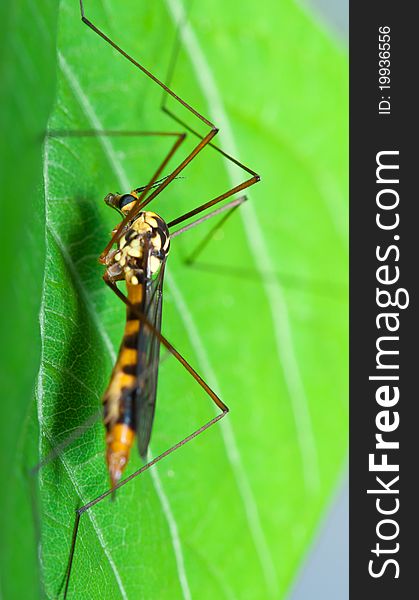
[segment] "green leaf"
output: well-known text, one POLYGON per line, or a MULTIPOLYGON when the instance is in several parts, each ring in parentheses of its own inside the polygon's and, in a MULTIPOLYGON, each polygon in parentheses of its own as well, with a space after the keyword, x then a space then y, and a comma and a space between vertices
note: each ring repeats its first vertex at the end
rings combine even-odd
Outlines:
MULTIPOLYGON (((205 0, 197 5, 182 30, 182 46, 173 81, 174 89, 221 128, 216 142, 262 174, 262 182, 250 191, 249 198, 200 256, 195 267, 187 267, 184 260, 211 225, 203 225, 173 240, 165 288, 163 332, 232 409, 225 420, 119 491, 115 503, 105 499, 82 516, 69 591, 70 598, 284 598, 345 461, 347 428, 346 386, 347 342, 346 301, 347 256, 346 225, 346 56, 290 1, 266 3, 263 11, 251 1, 237 5, 205 0)), ((98 410, 123 330, 124 306, 101 281, 102 270, 96 260, 117 220, 101 199, 110 191, 124 191, 145 184, 170 148, 170 138, 54 136, 45 143, 46 263, 41 315, 42 357, 36 397, 44 458, 98 410)), ((55 131, 102 129, 177 131, 180 127, 159 111, 161 90, 79 21, 77 2, 66 0, 60 10, 57 101, 48 126, 55 131)), ((42 527, 41 557, 46 595, 54 599, 61 590, 71 541, 74 510, 107 489, 103 427, 98 421, 63 450, 39 474, 42 527)), ((157 75, 164 79, 175 35, 175 21, 182 18, 182 0, 167 0, 166 4, 87 2, 87 16, 157 75)), ((215 415, 209 399, 175 360, 169 357, 160 368, 156 417, 151 446, 155 456, 215 415)), ((151 206, 167 221, 243 181, 245 174, 208 147, 151 206)), ((168 106, 202 133, 206 130, 171 100, 168 106)), ((197 144, 191 135, 169 166, 173 167, 197 144)), ((127 471, 132 472, 141 464, 135 452, 127 471)))
POLYGON ((42 186, 42 144, 48 117, 52 107, 55 87, 56 5, 51 1, 3 0, 0 7, 2 30, 0 42, 0 191, 0 237, 2 244, 2 289, 0 297, 0 384, 3 410, 0 425, 0 470, 3 489, 0 498, 0 528, 2 542, 0 546, 0 594, 2 598, 39 598, 39 574, 36 543, 36 529, 31 508, 31 489, 26 470, 38 461, 38 433, 35 403, 33 399, 33 388, 39 367, 40 346, 38 317, 44 271, 44 202, 42 186))

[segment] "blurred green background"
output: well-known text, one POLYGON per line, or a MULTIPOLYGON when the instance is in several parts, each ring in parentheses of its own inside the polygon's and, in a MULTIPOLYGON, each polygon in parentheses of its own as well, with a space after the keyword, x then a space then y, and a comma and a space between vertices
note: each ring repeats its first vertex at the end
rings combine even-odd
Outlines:
MULTIPOLYGON (((173 80, 174 90, 221 127, 216 143, 259 172, 263 181, 250 190, 249 201, 222 230, 191 269, 183 260, 197 245, 208 227, 196 228, 173 241, 165 290, 163 332, 232 408, 227 420, 121 490, 115 503, 103 502, 83 517, 69 592, 71 598, 285 598, 346 462, 347 439, 347 56, 305 10, 289 0, 232 3, 197 2, 181 31, 182 45, 173 80)), ((107 192, 143 185, 169 148, 168 140, 144 138, 43 137, 47 128, 63 131, 97 128, 177 131, 179 127, 159 111, 161 91, 80 22, 77 2, 65 0, 58 6, 44 2, 3 2, 1 9, 5 33, 1 43, 1 225, 4 248, 1 318, 2 361, 1 385, 5 409, 1 435, 1 474, 5 483, 1 501, 1 590, 4 598, 57 597, 63 580, 70 542, 74 509, 106 489, 102 425, 97 423, 40 472, 39 479, 27 478, 27 470, 95 412, 107 381, 123 326, 124 310, 103 286, 96 258, 116 220, 101 200, 107 192)), ((183 6, 180 0, 140 4, 92 0, 86 6, 87 16, 158 76, 164 79, 183 6)), ((208 399, 171 358, 162 364, 152 450, 156 455, 214 415, 208 399)), ((152 206, 167 220, 243 181, 243 174, 208 148, 152 206)), ((199 125, 171 101, 169 106, 196 129, 199 125)), ((182 157, 195 142, 189 135, 182 157)), ((129 470, 139 467, 135 455, 129 470)))

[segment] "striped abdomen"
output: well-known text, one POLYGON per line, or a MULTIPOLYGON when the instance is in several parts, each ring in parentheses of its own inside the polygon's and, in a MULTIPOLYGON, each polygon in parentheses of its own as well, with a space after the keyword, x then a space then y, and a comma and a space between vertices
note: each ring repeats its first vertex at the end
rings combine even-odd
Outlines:
MULTIPOLYGON (((138 384, 137 377, 138 349, 138 339, 140 327, 140 322, 134 311, 128 306, 127 311, 127 319, 123 338, 116 363, 112 373, 110 383, 104 395, 104 412, 106 429, 107 461, 112 487, 118 482, 128 461, 131 448, 133 444, 135 435, 135 396, 138 384)), ((143 284, 134 285, 127 282, 128 298, 137 310, 143 311, 143 284)))

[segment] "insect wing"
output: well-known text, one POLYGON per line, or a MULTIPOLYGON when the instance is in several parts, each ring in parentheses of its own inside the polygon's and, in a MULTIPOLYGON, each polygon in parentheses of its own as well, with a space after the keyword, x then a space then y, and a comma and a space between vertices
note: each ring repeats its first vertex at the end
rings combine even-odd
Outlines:
MULTIPOLYGON (((139 380, 135 401, 136 413, 136 424, 138 449, 142 458, 145 460, 150 439, 155 410, 160 348, 160 339, 146 326, 142 326, 138 340, 138 369, 137 373, 139 380)), ((145 293, 144 312, 147 319, 153 326, 156 331, 160 332, 161 328, 162 306, 162 295, 165 263, 163 263, 157 277, 153 280, 145 282, 145 293)))

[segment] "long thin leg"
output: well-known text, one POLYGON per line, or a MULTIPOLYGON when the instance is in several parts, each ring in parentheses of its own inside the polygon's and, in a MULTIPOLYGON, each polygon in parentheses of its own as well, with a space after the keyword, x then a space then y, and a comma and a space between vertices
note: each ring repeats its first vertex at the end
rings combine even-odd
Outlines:
POLYGON ((130 131, 108 130, 92 130, 50 130, 46 132, 47 137, 57 138, 64 137, 138 137, 142 136, 151 137, 176 137, 175 142, 159 166, 146 186, 133 191, 134 193, 141 192, 130 212, 124 218, 118 226, 109 242, 101 253, 99 258, 100 262, 105 263, 107 254, 112 246, 121 238, 124 227, 127 223, 135 218, 149 200, 143 201, 150 190, 157 186, 157 189, 167 181, 175 179, 169 175, 159 180, 158 179, 163 170, 186 137, 186 133, 172 132, 152 131, 134 130, 130 131))
POLYGON ((232 188, 226 192, 192 210, 169 222, 168 225, 169 228, 174 226, 196 215, 236 193, 241 191, 247 188, 255 183, 260 180, 257 178, 252 178, 232 188))
MULTIPOLYGON (((254 171, 232 156, 217 146, 212 141, 207 144, 211 147, 225 158, 251 175, 251 178, 238 186, 235 187, 211 201, 202 205, 193 211, 187 213, 170 223, 169 226, 177 224, 221 201, 237 192, 247 188, 260 180, 259 175, 254 171)), ((184 22, 178 24, 171 57, 166 78, 166 85, 171 86, 175 70, 177 60, 180 48, 180 44, 181 30, 184 24, 184 22)), ((202 135, 192 128, 190 125, 180 118, 171 110, 167 106, 168 95, 163 92, 161 107, 162 111, 195 136, 202 140, 202 135)), ((185 14, 185 23, 188 18, 185 14)))
POLYGON ((192 265, 196 260, 199 255, 214 236, 216 232, 220 229, 239 206, 247 200, 246 195, 233 200, 220 208, 198 219, 178 230, 171 235, 172 238, 192 228, 206 220, 221 213, 225 212, 224 217, 210 229, 195 249, 184 261, 187 265, 192 265))
POLYGON ((177 132, 157 131, 131 130, 99 130, 95 129, 81 130, 55 130, 51 129, 46 132, 46 137, 58 138, 65 137, 143 137, 151 137, 155 136, 164 137, 179 137, 185 134, 177 132))
MULTIPOLYGON (((213 138, 218 132, 218 128, 210 121, 176 94, 172 89, 161 81, 141 64, 128 54, 85 16, 84 4, 83 0, 80 0, 80 8, 82 21, 148 77, 163 89, 163 91, 172 97, 196 117, 203 123, 210 127, 210 131, 204 136, 194 133, 199 137, 200 141, 190 153, 172 172, 162 183, 159 187, 152 192, 145 201, 132 209, 132 213, 126 219, 125 223, 120 226, 118 235, 120 236, 122 229, 128 220, 132 219, 136 209, 141 209, 150 202, 168 186, 171 182, 199 153, 213 138)), ((251 178, 239 185, 232 188, 220 196, 175 220, 172 224, 178 223, 202 211, 216 203, 254 184, 260 179, 258 174, 221 150, 217 149, 220 152, 228 159, 246 171, 251 174, 251 178)), ((119 237, 115 237, 107 247, 108 250, 119 237)), ((179 123, 181 120, 173 116, 179 123)), ((168 109, 164 109, 169 113, 168 109)))
MULTIPOLYGON (((44 458, 28 471, 28 474, 33 477, 44 467, 51 462, 67 448, 72 442, 76 440, 88 429, 103 417, 103 407, 90 416, 80 425, 73 430, 63 441, 58 444, 49 452, 45 458, 44 458)), ((138 378, 138 383, 147 378, 152 370, 157 369, 156 365, 146 368, 144 371, 138 378)), ((167 352, 160 358, 158 365, 160 366, 171 353, 167 352)))
MULTIPOLYGON (((254 171, 212 143, 207 144, 227 159, 235 164, 250 174, 252 176, 240 184, 230 189, 224 193, 188 212, 175 219, 168 224, 169 227, 176 225, 203 211, 227 198, 236 193, 243 190, 260 181, 260 176, 254 171)), ((178 117, 163 104, 162 110, 178 123, 184 127, 195 136, 202 139, 201 135, 193 129, 184 121, 178 117)))
POLYGON ((109 278, 105 274, 104 279, 107 284, 116 294, 138 317, 144 325, 149 328, 152 332, 177 360, 181 363, 197 382, 208 394, 216 405, 222 412, 211 419, 202 426, 156 457, 126 478, 91 501, 76 510, 76 513, 69 558, 66 574, 64 598, 66 598, 68 592, 73 561, 76 547, 77 535, 81 516, 85 512, 122 487, 160 461, 202 433, 220 420, 228 413, 229 409, 196 372, 193 368, 166 339, 148 320, 143 313, 137 309, 109 278))
MULTIPOLYGON (((230 155, 214 144, 209 142, 208 145, 210 146, 227 159, 251 175, 251 177, 240 184, 228 190, 222 194, 188 212, 168 223, 169 228, 182 222, 239 192, 251 186, 260 181, 260 176, 254 171, 230 155)), ((201 135, 193 129, 184 121, 178 117, 163 104, 162 110, 178 123, 180 124, 197 137, 202 139, 201 135)))
POLYGON ((69 558, 66 576, 64 599, 66 599, 70 581, 71 570, 76 547, 77 534, 81 516, 88 510, 101 501, 114 493, 119 489, 160 461, 202 433, 223 418, 229 412, 227 408, 186 437, 150 461, 142 467, 96 498, 85 505, 76 510, 76 513, 69 558))
MULTIPOLYGON (((176 146, 178 148, 185 134, 177 132, 147 131, 139 130, 92 130, 48 130, 45 135, 52 138, 71 137, 134 137, 147 136, 176 137, 178 142, 176 146)), ((219 209, 215 210, 201 218, 196 220, 184 227, 172 233, 171 236, 173 238, 203 222, 227 210, 232 209, 244 202, 247 198, 245 195, 226 204, 219 209)), ((161 181, 166 179, 170 176, 166 176, 161 180, 157 180, 133 191, 139 192, 143 192, 142 197, 148 192, 146 191, 159 185, 161 181)), ((223 224, 228 217, 226 217, 205 237, 205 242, 199 250, 199 254, 219 227, 223 224)), ((171 155, 173 157, 173 147, 169 152, 170 156, 165 158, 157 171, 161 172, 171 155)), ((110 247, 118 239, 115 234, 101 255, 109 251, 110 247)), ((140 209, 138 200, 133 212, 138 213, 140 209)), ((193 260, 187 259, 189 265, 198 257, 194 255, 193 260)), ((129 220, 133 218, 128 215, 124 220, 129 220)))
POLYGON ((106 272, 103 278, 105 282, 114 292, 136 315, 145 327, 146 326, 152 332, 167 349, 184 367, 192 376, 196 381, 207 393, 218 407, 224 412, 228 412, 228 408, 217 395, 177 350, 172 345, 150 322, 144 314, 139 311, 109 278, 106 272))
MULTIPOLYGON (((181 30, 188 20, 188 16, 185 12, 183 23, 178 23, 176 30, 175 38, 166 76, 166 86, 171 87, 181 45, 181 30)), ((170 110, 167 106, 168 95, 163 91, 161 103, 161 110, 164 112, 176 122, 181 125, 198 138, 202 139, 202 136, 183 120, 178 117, 175 113, 170 110)), ((257 173, 252 170, 239 161, 222 150, 212 142, 207 143, 227 159, 243 169, 253 176, 257 176, 257 173)), ((191 10, 192 1, 187 12, 191 10)))
POLYGON ((80 521, 81 513, 79 508, 76 512, 75 522, 73 528, 72 540, 70 550, 69 558, 65 576, 64 600, 66 600, 69 586, 72 567, 75 551, 77 536, 80 521))
POLYGON ((103 414, 103 410, 101 409, 91 415, 80 425, 74 429, 74 431, 61 442, 54 447, 42 460, 29 470, 29 475, 34 476, 43 468, 52 461, 68 447, 71 443, 77 439, 88 429, 97 422, 99 421, 103 414))
POLYGON ((174 232, 170 232, 170 237, 172 239, 185 232, 191 229, 213 217, 228 211, 227 215, 212 229, 212 236, 216 231, 227 219, 230 214, 232 214, 233 210, 246 201, 247 197, 245 195, 231 201, 219 208, 195 220, 174 232))
POLYGON ((167 176, 152 194, 145 201, 144 199, 150 190, 157 181, 163 170, 184 140, 186 136, 183 132, 180 134, 175 134, 177 138, 164 159, 151 178, 148 183, 138 197, 129 213, 126 215, 117 228, 114 234, 102 252, 99 258, 100 262, 106 263, 106 257, 114 244, 119 240, 123 233, 126 224, 135 218, 145 205, 149 202, 151 197, 169 181, 174 179, 171 175, 167 176))
POLYGON ((158 85, 194 115, 203 123, 208 126, 210 130, 190 153, 172 172, 169 176, 153 194, 149 197, 148 202, 155 198, 195 157, 206 145, 217 134, 218 130, 215 125, 182 99, 173 91, 148 70, 140 63, 133 58, 111 39, 85 16, 84 4, 83 0, 80 0, 80 8, 82 21, 91 29, 108 43, 123 56, 144 73, 148 77, 158 85))

